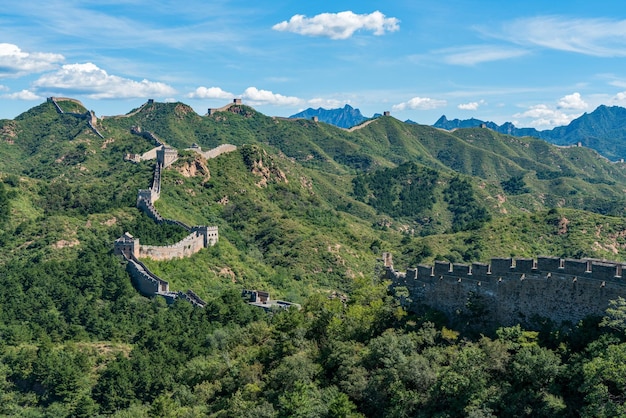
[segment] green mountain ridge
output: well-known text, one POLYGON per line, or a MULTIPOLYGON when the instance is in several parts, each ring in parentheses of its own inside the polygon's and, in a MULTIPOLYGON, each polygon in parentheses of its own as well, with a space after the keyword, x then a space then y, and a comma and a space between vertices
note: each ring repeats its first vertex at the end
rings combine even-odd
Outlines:
MULTIPOLYGON (((460 176, 472 190, 467 196, 479 203, 495 222, 512 216, 524 220, 527 214, 559 208, 583 211, 580 216, 591 217, 591 213, 621 217, 624 212, 623 190, 626 179, 624 164, 608 162, 587 148, 557 147, 537 139, 513 137, 478 128, 446 132, 426 126, 402 123, 391 117, 381 117, 362 129, 350 133, 330 125, 304 120, 287 120, 268 117, 243 104, 204 118, 182 103, 149 103, 132 116, 100 119, 98 127, 106 139, 97 138, 82 119, 57 113, 51 103, 43 103, 12 121, 1 121, 2 154, 12 156, 4 167, 7 176, 23 176, 38 192, 31 197, 31 206, 43 208, 37 216, 68 213, 87 218, 125 210, 127 217, 138 217, 133 207, 137 189, 148 186, 151 177, 149 163, 133 164, 121 161, 125 153, 142 153, 155 145, 130 133, 130 127, 139 126, 181 150, 195 143, 207 149, 229 142, 240 147, 238 152, 206 162, 212 179, 187 178, 176 171, 183 162, 189 163, 196 157, 188 151, 174 168, 163 173, 164 193, 157 206, 164 215, 192 224, 218 223, 225 244, 237 248, 242 266, 237 270, 225 260, 212 271, 232 271, 236 276, 260 277, 255 270, 265 270, 264 276, 285 274, 308 278, 304 289, 319 283, 347 290, 346 277, 370 274, 377 251, 389 249, 399 253, 411 252, 409 247, 424 237, 445 242, 451 231, 468 234, 454 224, 454 215, 443 194, 451 181, 460 176), (380 197, 404 163, 434 171, 438 179, 423 198, 432 200, 432 205, 414 213, 385 207, 381 199, 410 200, 410 177, 395 184, 391 197, 380 197), (355 181, 366 179, 383 168, 387 170, 381 186, 365 185, 364 196, 356 196, 355 181), (523 193, 505 191, 502 184, 514 178, 524 183, 523 193), (269 170, 260 174, 256 164, 269 170), (337 255, 327 249, 339 247, 337 255)), ((590 243, 576 252, 590 256, 618 258, 620 254, 601 252, 590 243)), ((479 261, 516 251, 495 248, 479 253, 479 261)), ((442 249, 422 259, 431 262, 435 256, 449 258, 451 249, 442 249)), ((298 301, 309 291, 291 289, 298 301)), ((121 233, 118 223, 109 230, 111 234, 121 233)), ((260 287, 267 284, 259 278, 250 283, 260 287)), ((480 228, 470 234, 484 233, 480 228)))

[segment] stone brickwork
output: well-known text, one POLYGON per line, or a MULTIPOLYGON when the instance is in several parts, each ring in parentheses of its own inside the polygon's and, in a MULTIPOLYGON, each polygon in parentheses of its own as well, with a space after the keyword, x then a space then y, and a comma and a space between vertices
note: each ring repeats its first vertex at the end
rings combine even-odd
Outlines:
POLYGON ((189 257, 198 252, 205 247, 206 238, 199 231, 195 231, 177 243, 169 246, 153 246, 141 245, 139 248, 139 258, 149 258, 160 261, 189 257))
POLYGON ((391 281, 390 288, 406 287, 409 296, 401 296, 402 304, 411 309, 418 310, 423 306, 429 306, 443 312, 452 319, 480 311, 483 321, 507 326, 519 323, 528 324, 537 316, 560 322, 568 321, 575 323, 587 316, 603 316, 610 300, 626 296, 626 279, 622 274, 625 264, 587 259, 580 260, 540 257, 536 259, 493 258, 490 264, 476 263, 469 265, 436 261, 433 266, 421 265, 403 272, 394 271, 390 254, 384 253, 385 277, 391 281))

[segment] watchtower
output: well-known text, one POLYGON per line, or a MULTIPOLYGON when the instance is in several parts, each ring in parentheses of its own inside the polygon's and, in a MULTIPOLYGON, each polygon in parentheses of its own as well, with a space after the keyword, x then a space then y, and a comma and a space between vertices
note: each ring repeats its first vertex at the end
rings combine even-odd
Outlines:
POLYGON ((167 167, 177 160, 178 156, 177 149, 167 145, 163 145, 160 149, 157 150, 157 162, 162 165, 163 168, 167 167))
POLYGON ((114 248, 114 254, 119 255, 123 255, 127 258, 131 259, 134 258, 138 258, 140 246, 138 237, 136 240, 129 232, 125 232, 122 236, 115 241, 114 248))

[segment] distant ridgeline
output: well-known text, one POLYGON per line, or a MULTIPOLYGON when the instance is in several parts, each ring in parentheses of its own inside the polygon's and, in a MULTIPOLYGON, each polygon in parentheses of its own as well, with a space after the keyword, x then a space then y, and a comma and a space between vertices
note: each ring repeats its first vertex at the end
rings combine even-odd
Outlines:
POLYGON ((405 307, 417 311, 426 306, 442 311, 452 320, 465 318, 505 326, 521 323, 531 327, 537 318, 547 318, 557 323, 568 322, 575 323, 588 316, 603 316, 610 301, 626 295, 626 280, 624 276, 626 264, 585 259, 580 260, 545 257, 532 259, 493 258, 490 264, 474 263, 470 265, 436 261, 434 266, 421 265, 403 272, 394 271, 391 253, 383 253, 384 276, 392 282, 390 286, 405 307))
MULTIPOLYGON (((143 160, 156 159, 152 186, 148 189, 139 189, 137 200, 137 207, 158 223, 176 224, 186 229, 190 234, 176 244, 165 246, 152 246, 140 245, 139 239, 134 237, 127 232, 114 242, 115 253, 122 256, 127 262, 126 268, 130 275, 136 288, 145 296, 163 296, 170 304, 178 298, 182 298, 199 307, 203 307, 207 304, 191 290, 183 291, 170 291, 168 282, 153 274, 139 259, 144 258, 151 258, 157 260, 167 260, 178 258, 188 257, 207 247, 215 245, 219 238, 217 226, 189 226, 180 221, 163 218, 154 206, 154 202, 160 197, 161 187, 161 171, 175 162, 179 156, 177 150, 167 145, 152 133, 143 130, 139 127, 133 127, 130 132, 156 142, 157 147, 142 156, 126 155, 125 160, 139 162, 143 160)), ((222 146, 221 151, 226 152, 236 150, 235 146, 222 146)), ((198 147, 196 152, 203 153, 198 147)))

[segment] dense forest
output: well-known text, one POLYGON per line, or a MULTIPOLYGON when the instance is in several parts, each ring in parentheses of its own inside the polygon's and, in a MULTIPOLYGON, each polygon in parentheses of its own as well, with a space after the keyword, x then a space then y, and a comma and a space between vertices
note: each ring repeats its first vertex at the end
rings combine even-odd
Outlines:
POLYGON ((514 138, 477 128, 449 133, 384 117, 353 133, 307 120, 284 121, 267 117, 244 105, 203 118, 181 103, 145 105, 135 116, 99 120, 104 139, 95 136, 82 119, 60 114, 47 102, 10 121, 0 123, 0 416, 35 417, 412 417, 502 416, 607 417, 626 415, 626 300, 613 300, 605 312, 575 324, 535 320, 536 327, 475 327, 481 321, 479 309, 462 324, 430 309, 418 314, 404 310, 380 274, 380 252, 391 251, 399 269, 440 260, 455 262, 484 261, 497 256, 532 257, 539 255, 622 259, 626 241, 625 201, 626 173, 624 165, 609 163, 585 148, 558 148, 531 138, 514 138), (137 190, 151 184, 153 162, 124 163, 124 154, 145 152, 155 145, 129 131, 131 126, 143 126, 179 149, 179 160, 162 174, 162 192, 156 206, 164 216, 194 225, 218 225, 220 243, 185 259, 167 261, 141 260, 176 289, 193 288, 208 304, 202 309, 180 300, 168 306, 164 299, 142 297, 133 287, 122 260, 113 254, 113 241, 127 231, 149 245, 169 245, 187 234, 179 226, 159 225, 135 208, 137 190), (272 297, 298 302, 302 308, 266 311, 246 304, 240 295, 243 288, 271 291, 272 297), (196 142, 206 150, 223 143, 236 144, 238 150, 207 160, 186 149, 196 142))
POLYGON ((168 308, 160 299, 146 300, 137 295, 119 261, 105 248, 92 241, 72 260, 33 263, 31 259, 7 264, 3 274, 1 325, 0 414, 8 416, 66 416, 91 417, 96 415, 185 417, 200 416, 299 416, 303 417, 430 416, 614 416, 622 414, 626 385, 623 370, 626 358, 626 302, 618 301, 600 323, 597 318, 559 327, 548 323, 541 331, 527 331, 519 326, 489 330, 479 335, 447 328, 445 319, 435 312, 418 317, 406 313, 387 292, 385 285, 369 279, 358 280, 347 301, 318 294, 309 296, 302 309, 268 313, 245 304, 237 292, 227 290, 201 310, 181 301, 168 308))

